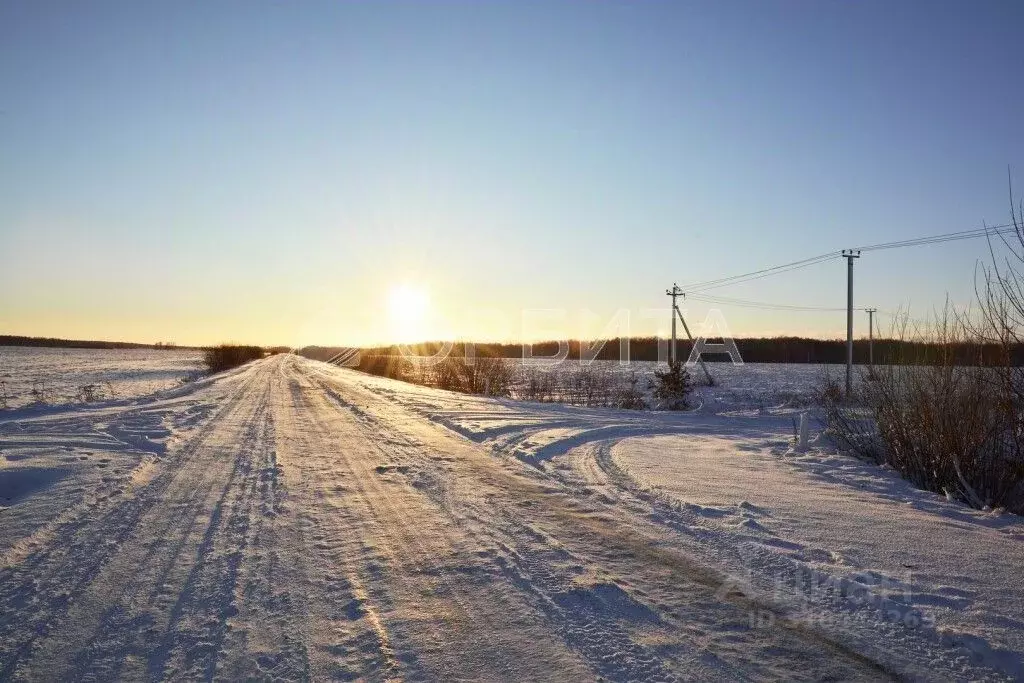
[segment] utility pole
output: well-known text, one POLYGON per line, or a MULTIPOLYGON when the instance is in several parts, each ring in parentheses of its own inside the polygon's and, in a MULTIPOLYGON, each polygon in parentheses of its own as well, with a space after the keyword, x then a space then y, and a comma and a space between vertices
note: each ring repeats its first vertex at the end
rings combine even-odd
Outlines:
POLYGON ((873 315, 877 312, 877 308, 867 308, 866 311, 869 316, 869 376, 871 379, 875 379, 873 361, 873 315))
MULTIPOLYGON (((670 351, 670 358, 673 365, 677 360, 677 355, 676 348, 677 344, 676 335, 676 316, 682 324, 693 349, 694 340, 687 324, 677 304, 677 297, 685 297, 684 293, 675 282, 671 290, 666 290, 666 295, 672 296, 672 343, 670 351)), ((714 381, 702 357, 698 357, 697 362, 701 367, 708 381, 708 385, 713 385, 714 381)))
POLYGON ((677 301, 677 297, 683 295, 683 291, 674 282, 671 290, 666 290, 666 295, 672 296, 671 327, 671 336, 670 361, 674 364, 677 359, 677 340, 676 321, 677 301))
POLYGON ((847 333, 847 353, 846 376, 846 395, 849 399, 852 393, 853 340, 853 279, 854 259, 860 257, 860 250, 843 250, 842 255, 848 262, 847 333))

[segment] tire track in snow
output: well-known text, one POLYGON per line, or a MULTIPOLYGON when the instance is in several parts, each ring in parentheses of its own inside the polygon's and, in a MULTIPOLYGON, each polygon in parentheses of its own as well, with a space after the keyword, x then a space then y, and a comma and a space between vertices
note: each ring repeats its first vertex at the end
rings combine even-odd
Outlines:
POLYGON ((322 417, 325 408, 333 417, 327 426, 339 446, 337 459, 344 464, 355 489, 375 522, 363 532, 374 535, 382 564, 368 589, 379 605, 404 673, 414 678, 477 678, 534 679, 561 675, 575 680, 586 676, 575 655, 551 642, 546 628, 538 630, 538 616, 502 578, 488 551, 481 550, 474 538, 445 514, 426 491, 404 478, 409 468, 428 456, 420 450, 408 451, 373 424, 356 404, 349 402, 303 367, 308 398, 321 409, 310 412, 322 417))
MULTIPOLYGON (((460 439, 451 445, 468 467, 459 471, 458 481, 473 480, 473 485, 492 484, 498 493, 485 496, 450 495, 458 503, 447 512, 466 526, 480 531, 481 544, 487 539, 501 551, 493 556, 509 579, 525 592, 536 596, 535 605, 545 613, 553 630, 582 654, 595 673, 614 679, 672 678, 673 672, 662 669, 666 656, 673 660, 674 671, 682 661, 688 678, 701 668, 703 653, 686 647, 686 638, 677 638, 676 651, 652 650, 630 639, 636 624, 606 611, 617 605, 644 623, 651 612, 664 616, 666 627, 683 629, 698 621, 700 628, 690 630, 691 639, 728 657, 734 642, 744 641, 764 659, 752 668, 811 679, 838 675, 850 678, 890 677, 878 664, 811 631, 784 622, 771 629, 741 628, 742 633, 715 634, 721 623, 750 624, 750 612, 761 607, 742 594, 720 595, 726 577, 682 554, 657 547, 660 542, 643 531, 651 526, 646 511, 626 511, 614 506, 594 506, 592 492, 583 487, 567 485, 532 467, 524 476, 510 474, 517 460, 498 460, 460 439), (661 592, 653 607, 613 581, 599 582, 580 592, 577 580, 582 568, 590 570, 596 566, 610 576, 627 576, 644 586, 646 594, 661 592), (793 657, 814 664, 796 674, 789 671, 793 657), (713 645, 719 635, 722 646, 713 645)), ((402 443, 402 426, 415 423, 402 408, 393 404, 385 408, 358 409, 369 433, 393 443, 402 443), (387 420, 377 420, 374 414, 380 410, 387 420)), ((333 384, 340 391, 356 392, 347 402, 370 406, 380 397, 339 373, 333 384)), ((703 677, 722 677, 722 670, 733 672, 728 676, 750 676, 750 663, 738 657, 739 668, 713 656, 703 677)), ((416 438, 405 445, 413 453, 422 450, 423 433, 417 430, 416 438)), ((515 445, 516 437, 500 441, 515 445)))
MULTIPOLYGON (((649 623, 653 613, 616 586, 601 583, 592 590, 576 584, 586 561, 571 555, 522 520, 518 510, 498 502, 510 494, 547 497, 545 485, 520 481, 513 488, 497 489, 488 500, 491 504, 481 510, 472 504, 480 498, 457 495, 439 496, 435 500, 458 526, 474 537, 470 546, 490 548, 484 557, 503 582, 524 595, 543 618, 547 629, 585 660, 595 675, 615 680, 676 680, 676 675, 662 666, 661 658, 634 641, 623 626, 631 621, 649 623), (610 594, 612 604, 602 599, 601 592, 610 594), (624 607, 632 614, 614 610, 615 606, 624 607)), ((365 411, 357 411, 368 437, 404 451, 402 461, 429 467, 437 462, 422 456, 422 447, 410 441, 389 423, 381 422, 365 411)), ((477 455, 477 463, 483 465, 489 475, 496 464, 492 457, 477 455)), ((478 475, 474 472, 460 471, 459 475, 478 475)), ((506 486, 510 480, 499 477, 506 486)))
MULTIPOLYGON (((231 520, 231 514, 209 515, 218 501, 238 500, 233 491, 248 489, 235 480, 245 467, 246 450, 252 445, 252 426, 265 394, 260 385, 266 383, 259 366, 254 366, 243 376, 214 417, 176 454, 171 456, 154 480, 105 516, 65 530, 27 566, 38 567, 37 561, 52 567, 52 584, 74 585, 66 615, 45 614, 23 615, 47 624, 38 634, 38 647, 18 671, 19 678, 54 677, 109 679, 114 676, 145 677, 147 669, 158 675, 173 652, 197 639, 184 634, 205 634, 207 643, 216 645, 226 630, 226 619, 203 620, 195 606, 198 593, 190 595, 184 589, 202 556, 202 536, 220 551, 231 552, 214 540, 224 536, 217 522, 231 520), (106 541, 113 534, 115 540, 92 552, 67 554, 61 549, 78 545, 78 538, 106 541), (181 614, 190 612, 189 624, 166 618, 176 600, 181 614)), ((206 647, 192 659, 198 670, 215 670, 219 647, 206 647)), ((18 632, 34 632, 22 622, 18 632)), ((222 608, 223 599, 213 603, 222 608)), ((236 516, 236 530, 242 527, 236 516)))
POLYGON ((373 565, 375 555, 367 539, 356 534, 367 511, 348 496, 354 484, 350 476, 336 469, 336 456, 327 445, 334 431, 317 416, 318 407, 309 395, 313 388, 302 384, 282 367, 279 380, 283 392, 290 399, 277 405, 276 418, 281 424, 278 448, 300 524, 298 528, 300 552, 305 569, 308 611, 306 617, 312 625, 308 645, 312 677, 316 679, 335 678, 384 680, 398 675, 400 667, 395 658, 390 636, 359 570, 364 565, 373 565))
MULTIPOLYGON (((100 572, 105 564, 132 535, 140 519, 159 502, 165 491, 182 475, 173 465, 187 463, 202 440, 217 428, 213 421, 202 428, 193 441, 144 489, 97 502, 62 524, 49 535, 44 545, 21 561, 0 570, 0 661, 0 679, 10 678, 35 645, 59 626, 69 606, 81 596, 100 572)), ((218 415, 233 410, 244 398, 249 382, 244 382, 233 391, 218 415)))
POLYGON ((276 595, 268 584, 273 569, 256 545, 259 538, 273 533, 265 522, 276 509, 276 487, 267 485, 266 476, 276 470, 273 431, 273 415, 269 408, 271 387, 268 381, 236 445, 233 468, 214 507, 194 561, 171 612, 170 621, 159 648, 160 657, 150 661, 149 675, 156 679, 184 676, 210 679, 225 672, 219 665, 225 665, 233 678, 265 674, 295 678, 303 678, 306 665, 303 641, 292 633, 286 618, 300 612, 289 590, 276 595), (266 646, 250 652, 247 638, 254 626, 265 632, 260 635, 266 646), (249 630, 238 626, 257 617, 260 624, 249 624, 249 630), (230 652, 223 651, 229 639, 234 646, 230 652), (276 609, 268 612, 266 603, 274 601, 276 609))

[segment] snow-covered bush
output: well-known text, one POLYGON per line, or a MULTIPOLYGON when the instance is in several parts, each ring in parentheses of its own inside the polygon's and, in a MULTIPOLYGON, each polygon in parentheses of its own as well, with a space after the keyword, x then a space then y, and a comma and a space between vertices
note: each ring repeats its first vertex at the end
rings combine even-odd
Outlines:
POLYGON ((658 370, 654 371, 653 395, 660 408, 670 410, 679 410, 686 409, 689 405, 688 398, 693 389, 693 381, 682 361, 676 361, 669 361, 668 369, 663 371, 658 370))

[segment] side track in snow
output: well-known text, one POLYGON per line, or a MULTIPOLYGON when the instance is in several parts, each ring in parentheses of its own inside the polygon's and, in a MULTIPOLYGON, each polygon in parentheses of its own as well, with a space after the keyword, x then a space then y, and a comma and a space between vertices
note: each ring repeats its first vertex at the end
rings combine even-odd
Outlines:
MULTIPOLYGON (((768 679, 1007 678, 1004 674, 923 632, 880 630, 867 611, 861 628, 801 619, 747 577, 737 580, 739 550, 679 523, 684 513, 650 496, 613 466, 607 449, 627 435, 697 432, 707 426, 625 416, 618 428, 587 424, 587 413, 492 402, 510 421, 484 438, 472 438, 472 427, 428 406, 394 398, 395 384, 290 356, 277 356, 145 409, 171 422, 186 409, 199 417, 165 451, 145 460, 147 473, 98 497, 85 497, 51 519, 25 527, 26 537, 0 548, 0 679, 308 679, 702 680, 768 679), (557 452, 565 456, 556 467, 540 466, 557 452)), ((42 416, 7 430, 0 421, 0 450, 31 433, 46 434, 47 424, 67 416, 42 416)), ((419 388, 421 395, 457 408, 462 398, 419 388)), ((117 407, 104 422, 118 421, 117 407)))

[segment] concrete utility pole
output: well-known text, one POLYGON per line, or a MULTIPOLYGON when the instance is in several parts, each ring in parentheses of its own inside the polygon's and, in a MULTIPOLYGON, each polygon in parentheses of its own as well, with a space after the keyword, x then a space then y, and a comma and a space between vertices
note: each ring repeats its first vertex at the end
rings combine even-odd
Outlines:
POLYGON ((672 296, 671 324, 671 335, 670 362, 675 363, 677 359, 677 338, 676 323, 677 297, 683 295, 683 291, 674 282, 671 290, 666 290, 666 295, 672 296))
POLYGON ((847 340, 846 392, 848 398, 852 392, 853 341, 853 269, 854 259, 860 257, 860 250, 842 250, 842 256, 847 259, 848 263, 847 340))
POLYGON ((869 377, 874 380, 873 351, 873 316, 877 309, 875 308, 867 308, 866 311, 869 316, 869 377))
MULTIPOLYGON (((677 297, 685 297, 684 293, 675 282, 671 290, 666 290, 666 295, 672 296, 672 343, 670 351, 670 359, 673 364, 677 361, 676 316, 682 324, 693 349, 693 345, 696 343, 683 316, 677 304, 677 297)), ((701 367, 710 385, 714 385, 714 380, 703 359, 698 355, 697 362, 701 367)))

